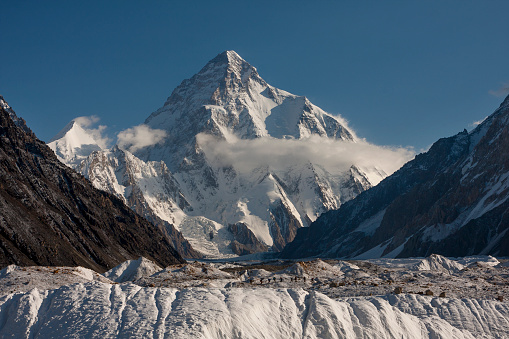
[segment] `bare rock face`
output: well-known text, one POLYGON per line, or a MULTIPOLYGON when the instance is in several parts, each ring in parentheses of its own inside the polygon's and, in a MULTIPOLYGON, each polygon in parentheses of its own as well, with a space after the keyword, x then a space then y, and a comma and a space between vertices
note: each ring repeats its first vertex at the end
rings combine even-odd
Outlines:
POLYGON ((143 256, 163 265, 183 262, 182 258, 172 246, 168 236, 132 211, 119 199, 114 196, 96 189, 84 177, 61 163, 52 151, 29 130, 22 119, 17 118, 11 109, 0 96, 0 190, 0 266, 6 266, 10 264, 25 265, 44 265, 81 266, 100 271, 104 271, 126 260, 143 256))
POLYGON ((161 219, 155 215, 150 215, 146 213, 150 209, 145 209, 140 212, 140 216, 143 212, 144 217, 149 221, 155 226, 159 228, 163 233, 167 234, 170 240, 172 245, 182 257, 190 259, 199 259, 204 257, 203 254, 195 250, 191 245, 188 240, 185 239, 181 232, 178 231, 174 226, 170 224, 166 221, 161 219))
POLYGON ((283 257, 301 257, 318 255, 332 257, 374 257, 385 256, 396 257, 427 256, 433 253, 454 257, 481 254, 509 256, 509 98, 508 96, 496 111, 471 132, 464 131, 452 137, 440 139, 425 153, 421 154, 376 186, 362 193, 355 199, 342 205, 338 210, 325 213, 312 224, 310 228, 299 230, 294 241, 283 250, 283 257))
POLYGON ((234 238, 230 245, 230 247, 235 254, 240 255, 245 255, 258 252, 264 252, 268 250, 268 247, 259 241, 250 229, 243 223, 237 223, 228 225, 228 230, 233 234, 234 238))
POLYGON ((270 213, 271 221, 269 222, 271 235, 274 240, 273 249, 278 252, 282 250, 286 244, 292 241, 295 237, 298 228, 302 227, 300 221, 293 215, 289 206, 280 200, 274 203, 273 203, 270 209, 270 213))

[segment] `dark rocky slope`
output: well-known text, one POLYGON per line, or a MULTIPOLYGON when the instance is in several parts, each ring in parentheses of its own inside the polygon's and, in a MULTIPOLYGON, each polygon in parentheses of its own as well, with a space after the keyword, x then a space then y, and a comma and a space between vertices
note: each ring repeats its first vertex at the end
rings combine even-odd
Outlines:
POLYGON ((0 96, 0 171, 0 267, 10 264, 27 265, 50 265, 83 266, 99 271, 103 271, 112 267, 123 261, 144 256, 162 265, 184 262, 182 258, 171 245, 171 241, 167 234, 136 214, 119 199, 107 193, 97 190, 82 176, 58 161, 53 152, 31 132, 22 119, 18 118, 0 96))
POLYGON ((427 256, 433 252, 448 256, 461 256, 477 254, 509 256, 509 96, 492 115, 470 133, 464 131, 452 137, 441 139, 434 144, 428 152, 419 155, 395 173, 337 210, 325 213, 308 228, 299 229, 295 240, 284 248, 282 256, 288 258, 314 256, 351 258, 356 256, 367 257, 388 256, 392 257, 427 256))

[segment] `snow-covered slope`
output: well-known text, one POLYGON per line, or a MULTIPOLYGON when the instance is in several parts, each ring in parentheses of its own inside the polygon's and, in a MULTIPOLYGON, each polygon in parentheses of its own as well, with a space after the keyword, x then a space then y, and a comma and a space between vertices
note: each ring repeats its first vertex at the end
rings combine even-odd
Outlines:
POLYGON ((98 141, 77 122, 74 120, 67 125, 54 137, 46 144, 54 151, 59 160, 71 167, 75 167, 81 163, 84 159, 94 151, 101 150, 98 141))
POLYGON ((179 225, 185 216, 184 212, 189 206, 172 174, 163 162, 146 162, 142 161, 130 153, 115 146, 110 150, 94 152, 76 168, 93 183, 95 187, 116 195, 135 210, 139 209, 138 205, 146 204, 152 213, 158 217, 173 224, 179 225))
POLYGON ((318 292, 309 292, 299 289, 213 289, 195 288, 180 290, 169 288, 144 288, 131 284, 114 285, 99 283, 80 283, 50 291, 33 290, 27 293, 11 294, 0 298, 0 337, 35 338, 94 337, 209 338, 442 338, 470 338, 493 337, 500 338, 509 336, 509 304, 495 301, 435 298, 422 296, 404 295, 333 300, 318 292))
POLYGON ((424 259, 414 267, 414 269, 426 271, 424 270, 430 270, 446 272, 450 273, 451 272, 458 271, 464 268, 462 264, 451 260, 439 255, 434 254, 424 259))
POLYGON ((202 256, 199 252, 195 251, 191 245, 173 225, 180 225, 183 218, 187 217, 185 213, 190 207, 180 190, 178 184, 171 173, 163 162, 145 162, 134 156, 129 152, 115 146, 110 150, 96 151, 92 153, 75 168, 91 181, 93 185, 97 188, 115 195, 121 199, 136 212, 142 215, 156 226, 163 228, 169 234, 175 248, 185 257, 191 257, 198 258, 202 256))

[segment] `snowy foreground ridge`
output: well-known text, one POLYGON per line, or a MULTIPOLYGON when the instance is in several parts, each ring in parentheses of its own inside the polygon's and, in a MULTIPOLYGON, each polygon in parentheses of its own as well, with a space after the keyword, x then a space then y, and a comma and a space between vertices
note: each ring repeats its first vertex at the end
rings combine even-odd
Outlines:
POLYGON ((427 258, 381 259, 361 261, 315 260, 298 262, 275 260, 269 261, 191 262, 161 268, 146 258, 126 261, 102 275, 83 267, 9 266, 0 271, 0 338, 308 338, 509 338, 509 261, 488 256, 469 257, 453 259, 433 255, 427 258))
POLYGON ((392 295, 381 297, 349 298, 336 301, 318 292, 307 292, 302 289, 280 289, 250 288, 216 289, 192 288, 181 290, 170 288, 144 288, 130 283, 115 285, 97 282, 70 285, 47 291, 33 290, 24 294, 10 294, 0 298, 0 337, 56 338, 73 337, 104 338, 108 337, 165 338, 364 338, 500 338, 509 336, 509 304, 486 300, 437 298, 415 295, 392 295))

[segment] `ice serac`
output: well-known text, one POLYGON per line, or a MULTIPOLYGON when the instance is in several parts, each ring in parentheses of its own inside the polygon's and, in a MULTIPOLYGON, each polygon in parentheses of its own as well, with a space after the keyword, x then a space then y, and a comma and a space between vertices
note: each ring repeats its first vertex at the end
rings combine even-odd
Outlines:
POLYGON ((150 276, 162 270, 162 268, 152 261, 142 257, 141 257, 136 260, 129 260, 124 262, 108 271, 102 275, 112 281, 120 283, 128 281, 133 281, 141 278, 150 276))
POLYGON ((454 257, 478 254, 487 254, 503 256, 509 256, 509 96, 507 97, 497 110, 471 132, 464 131, 452 137, 440 139, 426 152, 421 154, 376 186, 360 194, 356 199, 341 206, 338 210, 325 213, 312 224, 310 228, 299 231, 294 241, 283 250, 283 257, 328 256, 350 258, 427 256, 433 253, 454 257))
MULTIPOLYGON (((303 142, 313 137, 355 143, 358 139, 341 117, 332 115, 315 106, 306 97, 294 95, 269 85, 261 78, 256 69, 233 51, 225 51, 213 59, 198 73, 178 86, 160 109, 151 114, 144 123, 153 129, 164 129, 168 134, 162 143, 134 151, 134 155, 144 161, 163 161, 168 167, 190 207, 183 211, 187 214, 179 223, 176 219, 175 225, 197 250, 210 253, 215 252, 221 254, 224 242, 229 240, 237 253, 240 247, 233 242, 239 240, 225 233, 227 225, 245 225, 261 244, 247 247, 255 248, 269 248, 278 251, 293 239, 298 229, 309 225, 320 214, 331 209, 335 209, 385 177, 383 171, 376 170, 376 163, 369 171, 352 163, 350 168, 330 168, 310 161, 272 165, 262 164, 246 166, 217 152, 229 147, 235 147, 242 142, 266 140, 299 140, 303 142), (221 244, 213 242, 218 239, 215 235, 220 235, 221 244)), ((267 147, 262 142, 258 148, 267 147)))
POLYGON ((50 265, 81 266, 99 271, 103 271, 129 259, 144 256, 164 265, 184 261, 171 245, 167 235, 130 210, 121 200, 109 194, 96 189, 82 176, 60 162, 50 148, 37 138, 15 114, 2 98, 2 104, 0 108, 0 266, 6 266, 10 264, 23 265, 50 265))

